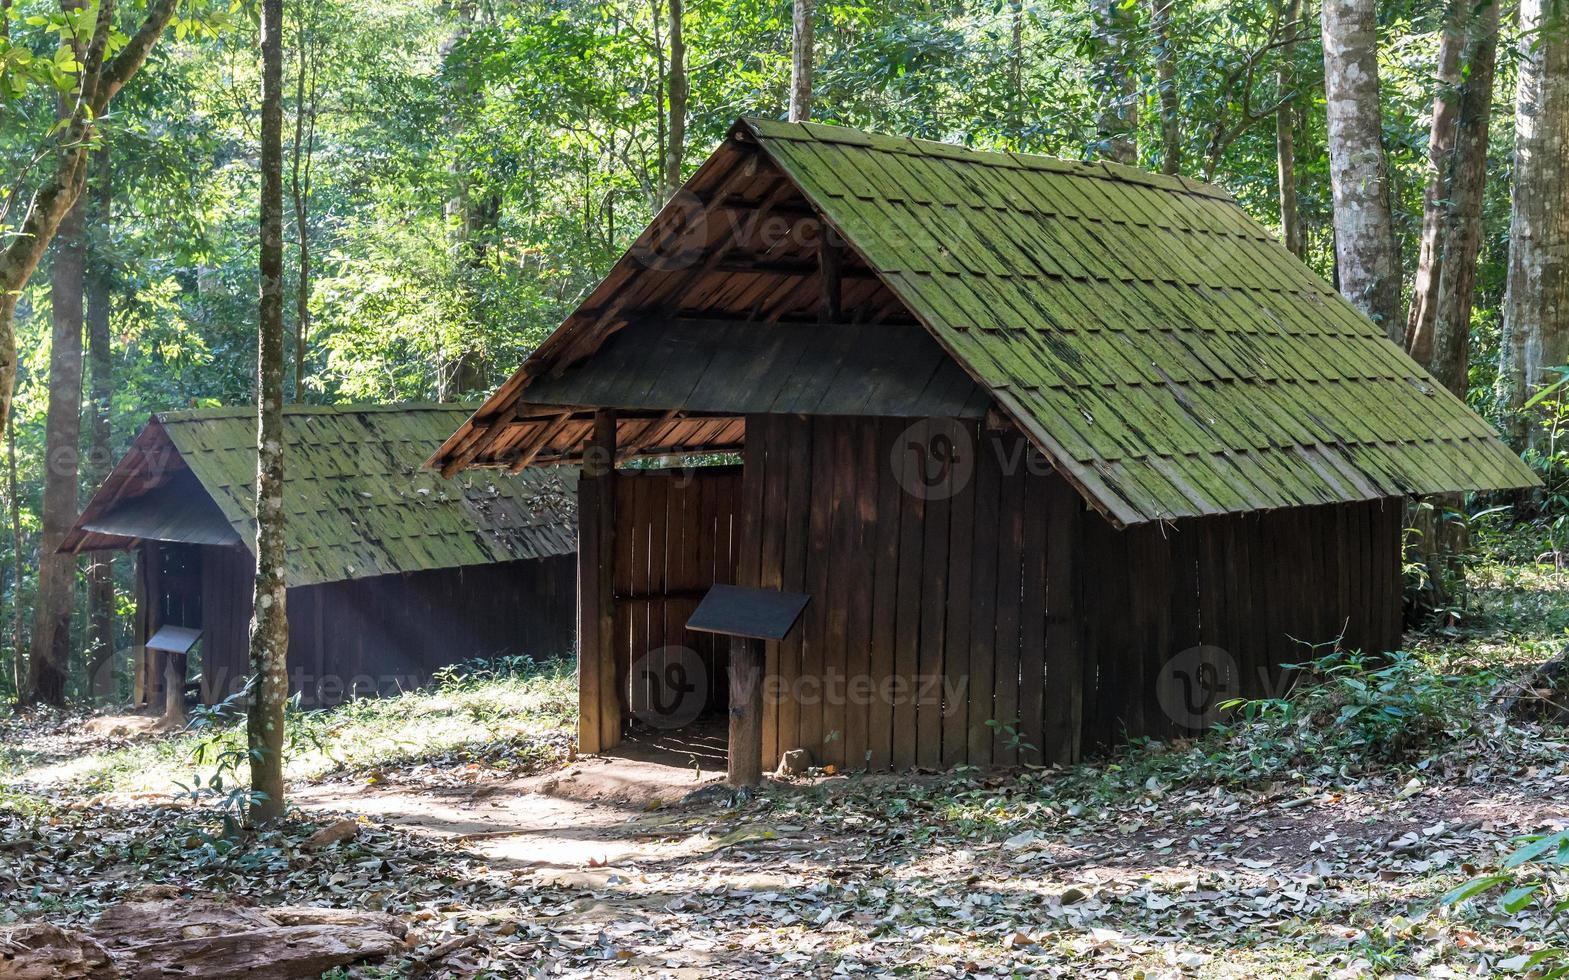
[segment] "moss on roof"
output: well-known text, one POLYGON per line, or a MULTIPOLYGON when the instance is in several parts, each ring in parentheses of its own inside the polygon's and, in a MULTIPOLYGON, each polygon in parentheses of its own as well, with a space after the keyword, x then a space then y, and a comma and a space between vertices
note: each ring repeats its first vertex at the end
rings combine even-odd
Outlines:
MULTIPOLYGON (((285 524, 288 580, 291 586, 565 554, 576 550, 570 500, 576 471, 530 471, 516 476, 476 471, 449 480, 421 467, 431 450, 472 412, 472 406, 402 404, 382 406, 291 406, 285 410, 285 524)), ((155 413, 147 426, 160 431, 245 543, 254 541, 255 431, 254 408, 155 413)), ((103 508, 98 497, 117 496, 123 483, 112 475, 83 516, 103 508)), ((156 433, 145 432, 137 440, 143 451, 155 451, 156 433)), ((134 448, 117 469, 133 466, 134 448)))
POLYGON ((1222 191, 1197 182, 1104 163, 1085 164, 878 135, 832 126, 746 119, 732 133, 752 137, 890 288, 1098 507, 1119 523, 1458 490, 1490 490, 1532 485, 1535 477, 1478 416, 1437 382, 1222 191))

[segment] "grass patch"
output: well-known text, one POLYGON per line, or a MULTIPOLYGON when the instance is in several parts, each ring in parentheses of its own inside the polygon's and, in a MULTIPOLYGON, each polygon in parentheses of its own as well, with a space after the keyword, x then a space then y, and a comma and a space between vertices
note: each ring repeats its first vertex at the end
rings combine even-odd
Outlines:
MULTIPOLYGON (((389 698, 356 700, 330 710, 288 712, 286 777, 295 781, 314 781, 336 776, 363 775, 375 778, 383 771, 428 766, 444 769, 482 768, 512 772, 533 770, 555 763, 575 741, 576 686, 573 662, 508 658, 503 661, 474 662, 444 671, 431 687, 389 698)), ((189 730, 164 736, 86 741, 79 734, 81 718, 43 717, 9 722, 5 744, 17 745, 20 725, 51 728, 47 735, 30 738, 28 750, 9 748, 0 753, 0 778, 38 788, 80 793, 124 793, 173 792, 196 781, 207 782, 230 754, 244 751, 244 719, 232 706, 198 711, 189 730)))

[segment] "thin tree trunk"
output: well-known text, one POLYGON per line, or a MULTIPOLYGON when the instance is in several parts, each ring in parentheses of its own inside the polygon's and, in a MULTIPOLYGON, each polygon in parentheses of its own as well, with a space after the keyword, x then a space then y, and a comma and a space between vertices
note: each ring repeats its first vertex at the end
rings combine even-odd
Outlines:
POLYGON ((1093 37, 1096 50, 1095 71, 1097 102, 1097 151, 1100 156, 1119 163, 1136 165, 1138 159, 1136 140, 1137 117, 1136 84, 1131 54, 1130 10, 1119 0, 1092 0, 1093 37))
MULTIPOLYGON (((446 206, 451 233, 450 246, 459 289, 473 302, 472 281, 483 274, 487 241, 499 220, 500 199, 493 193, 476 194, 472 175, 463 159, 459 158, 452 162, 453 193, 446 206)), ((464 393, 483 389, 487 384, 481 351, 464 346, 456 351, 442 351, 437 368, 437 401, 457 401, 464 393)), ((476 15, 474 0, 458 0, 451 9, 455 19, 452 33, 444 45, 443 57, 451 59, 471 33, 476 15)), ((448 115, 449 127, 455 136, 463 132, 464 120, 461 109, 473 96, 467 81, 467 70, 454 71, 449 94, 452 110, 448 115)))
MULTIPOLYGON (((94 490, 101 486, 112 468, 111 423, 112 371, 110 319, 110 282, 107 248, 100 244, 91 250, 88 257, 87 312, 88 361, 90 372, 88 484, 94 490)), ((88 573, 88 677, 93 695, 100 700, 110 700, 115 693, 113 668, 114 642, 114 603, 113 550, 91 552, 88 573)), ((112 175, 108 150, 102 148, 93 155, 96 175, 93 200, 92 225, 98 230, 97 243, 106 240, 111 221, 112 175)))
POLYGON ((1181 174, 1183 163, 1183 148, 1176 71, 1176 52, 1172 21, 1172 7, 1175 0, 1151 0, 1151 25, 1154 42, 1154 60, 1157 80, 1162 142, 1161 173, 1169 175, 1181 174))
POLYGON ((1014 140, 1022 143, 1024 132, 1024 88, 1023 73, 1024 51, 1023 38, 1024 16, 1022 0, 1010 0, 1011 42, 1010 73, 1010 114, 1012 133, 1014 140))
POLYGON ((1438 90, 1435 94, 1421 248, 1405 339, 1408 352, 1460 398, 1466 394, 1469 331, 1485 178, 1499 14, 1497 0, 1477 6, 1468 0, 1452 0, 1440 46, 1438 90))
POLYGON ((20 493, 16 462, 14 420, 5 423, 8 471, 8 507, 11 521, 13 594, 11 617, 11 644, 13 655, 13 674, 17 706, 22 705, 24 694, 24 679, 27 656, 24 641, 24 624, 22 599, 23 577, 22 559, 24 544, 20 514, 20 493))
POLYGON ((792 122, 803 122, 810 120, 813 95, 813 51, 814 43, 813 0, 794 0, 792 24, 792 67, 788 119, 792 122))
POLYGON ((1502 321, 1503 331, 1499 400, 1509 432, 1518 446, 1546 438, 1541 426, 1533 425, 1521 408, 1537 390, 1556 381, 1561 367, 1569 363, 1569 12, 1561 0, 1521 0, 1519 58, 1509 262, 1502 321))
POLYGON ((59 225, 51 274, 51 343, 45 449, 44 485, 33 639, 29 670, 27 702, 64 706, 69 673, 76 562, 74 554, 60 554, 58 549, 78 516, 79 449, 83 363, 84 234, 86 225, 80 199, 59 225))
POLYGON ((261 36, 262 66, 260 233, 259 262, 260 286, 257 388, 258 420, 256 509, 256 573, 250 641, 250 664, 253 677, 247 728, 253 798, 247 813, 248 823, 255 827, 279 819, 284 811, 283 764, 285 705, 288 694, 284 517, 283 316, 282 167, 282 0, 262 0, 261 36))
POLYGON ((685 149, 686 118, 689 90, 686 69, 686 54, 683 33, 683 0, 669 0, 668 42, 669 48, 668 89, 668 119, 666 153, 664 164, 664 197, 666 201, 679 190, 682 184, 682 172, 685 149))
POLYGON ((1326 105, 1339 291, 1380 326, 1394 343, 1403 338, 1400 265, 1389 196, 1389 176, 1383 146, 1377 51, 1375 0, 1325 0, 1322 7, 1326 105))
MULTIPOLYGON (((1276 111, 1276 146, 1279 210, 1283 242, 1290 252, 1300 258, 1305 254, 1304 236, 1300 212, 1295 164, 1295 129, 1298 98, 1284 98, 1295 90, 1297 83, 1294 61, 1295 44, 1288 44, 1281 50, 1277 83, 1282 100, 1276 111)), ((1302 17, 1302 0, 1288 0, 1286 14, 1288 35, 1298 31, 1302 17)))
POLYGON ((305 401, 304 382, 310 325, 311 261, 309 226, 311 179, 318 100, 317 72, 318 56, 316 48, 314 12, 317 4, 302 0, 298 5, 296 86, 295 91, 295 120, 291 167, 291 194, 297 235, 298 281, 293 369, 293 399, 297 402, 305 401), (313 15, 306 17, 307 8, 313 15))

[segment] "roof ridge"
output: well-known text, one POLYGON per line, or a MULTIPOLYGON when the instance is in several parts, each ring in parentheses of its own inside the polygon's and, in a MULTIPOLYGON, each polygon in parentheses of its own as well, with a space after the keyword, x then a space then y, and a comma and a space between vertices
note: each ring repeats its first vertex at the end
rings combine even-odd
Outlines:
POLYGON ((921 155, 939 157, 982 166, 1046 170, 1072 176, 1146 186, 1174 193, 1185 193, 1236 203, 1233 195, 1214 184, 1182 175, 1165 175, 1110 161, 1079 161, 1038 153, 983 148, 919 137, 898 136, 836 124, 813 122, 794 123, 754 116, 743 116, 737 121, 760 140, 779 139, 833 143, 886 153, 910 152, 897 147, 908 145, 921 155))
MULTIPOLYGON (((318 405, 314 404, 293 404, 284 406, 284 415, 346 415, 397 412, 402 413, 432 411, 463 412, 472 413, 483 403, 477 402, 445 403, 431 402, 410 402, 406 403, 349 403, 318 405)), ((171 423, 248 417, 256 411, 253 405, 239 406, 222 406, 156 411, 152 413, 153 418, 162 423, 171 423)))

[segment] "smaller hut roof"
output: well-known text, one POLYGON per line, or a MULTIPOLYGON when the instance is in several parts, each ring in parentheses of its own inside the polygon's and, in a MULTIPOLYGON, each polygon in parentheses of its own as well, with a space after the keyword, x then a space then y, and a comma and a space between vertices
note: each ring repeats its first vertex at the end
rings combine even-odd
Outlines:
MULTIPOLYGON (((571 507, 576 470, 530 471, 515 476, 481 471, 448 480, 420 466, 431 449, 472 413, 473 405, 400 404, 381 406, 290 406, 285 411, 285 527, 289 586, 569 554, 576 549, 571 507)), ((65 539, 62 552, 126 547, 142 539, 249 546, 254 539, 255 409, 221 409, 155 413, 65 539)))

